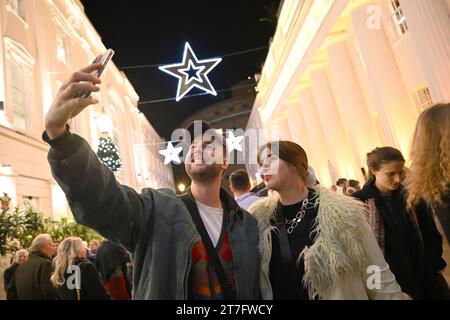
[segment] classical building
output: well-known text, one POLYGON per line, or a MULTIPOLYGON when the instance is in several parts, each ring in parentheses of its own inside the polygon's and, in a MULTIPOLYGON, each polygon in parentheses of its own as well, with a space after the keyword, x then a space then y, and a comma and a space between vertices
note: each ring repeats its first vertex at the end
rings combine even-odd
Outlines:
MULTIPOLYGON (((86 16, 81 1, 75 0, 0 0, 0 196, 5 192, 12 198, 12 206, 20 205, 24 202, 29 202, 38 210, 55 219, 70 214, 64 195, 52 177, 47 159, 48 145, 41 140, 44 116, 63 81, 69 77, 72 72, 91 63, 96 56, 106 51, 100 37, 86 16)), ((107 132, 117 145, 122 162, 122 170, 115 172, 119 181, 138 190, 144 187, 166 187, 173 188, 173 176, 169 167, 164 166, 158 151, 158 145, 164 142, 137 108, 139 98, 126 76, 118 70, 114 63, 110 63, 102 77, 102 81, 99 105, 89 107, 71 122, 72 131, 84 137, 96 151, 101 132, 107 132)))
MULTIPOLYGON (((278 25, 257 88, 258 93, 247 128, 263 128, 269 131, 277 129, 281 138, 293 140, 304 147, 321 183, 329 187, 340 177, 363 180, 362 169, 365 165, 365 154, 377 146, 393 146, 401 150, 407 159, 411 139, 417 117, 423 110, 434 103, 450 100, 450 0, 285 0, 279 14, 278 25)), ((257 175, 257 165, 247 167, 256 181, 257 175)))
MULTIPOLYGON (((203 120, 212 124, 216 129, 229 130, 236 130, 240 129, 244 132, 247 124, 256 95, 255 88, 256 84, 253 79, 249 79, 240 82, 230 87, 231 97, 211 105, 201 110, 184 120, 180 127, 184 128, 193 121, 198 120, 203 120)), ((236 170, 241 169, 245 169, 245 165, 232 163, 229 166, 222 181, 222 187, 228 190, 228 179, 230 174, 236 170)), ((174 166, 176 180, 185 184, 189 184, 189 179, 186 174, 183 165, 174 166)), ((234 159, 237 159, 237 151, 234 151, 234 159)))

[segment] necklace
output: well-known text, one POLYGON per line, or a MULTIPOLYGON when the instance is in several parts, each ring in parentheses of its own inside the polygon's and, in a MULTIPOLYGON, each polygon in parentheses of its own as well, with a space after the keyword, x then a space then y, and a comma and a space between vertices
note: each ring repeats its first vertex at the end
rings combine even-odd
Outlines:
POLYGON ((305 216, 306 214, 307 204, 308 206, 309 202, 308 196, 302 201, 302 204, 301 208, 297 213, 295 217, 291 220, 285 218, 285 224, 288 225, 287 232, 288 234, 292 234, 292 233, 305 216))

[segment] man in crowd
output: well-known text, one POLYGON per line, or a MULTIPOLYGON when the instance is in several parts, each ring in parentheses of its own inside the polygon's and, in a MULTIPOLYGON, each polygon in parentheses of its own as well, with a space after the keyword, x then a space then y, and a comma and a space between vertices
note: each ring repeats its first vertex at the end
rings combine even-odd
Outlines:
POLYGON ((15 254, 13 264, 4 271, 3 280, 4 288, 7 288, 9 283, 14 275, 16 270, 18 266, 22 264, 28 260, 29 253, 28 250, 24 249, 19 249, 15 254))
POLYGON ((248 174, 245 170, 241 169, 234 172, 230 175, 229 181, 230 185, 230 189, 233 194, 236 201, 240 207, 247 210, 252 204, 260 199, 257 195, 251 192, 251 187, 250 180, 248 174))
POLYGON ((54 300, 57 296, 57 292, 50 280, 50 278, 52 271, 52 262, 51 258, 54 252, 54 244, 50 235, 46 234, 39 234, 32 242, 30 249, 30 255, 27 261, 20 265, 18 267, 7 288, 7 300, 54 300))

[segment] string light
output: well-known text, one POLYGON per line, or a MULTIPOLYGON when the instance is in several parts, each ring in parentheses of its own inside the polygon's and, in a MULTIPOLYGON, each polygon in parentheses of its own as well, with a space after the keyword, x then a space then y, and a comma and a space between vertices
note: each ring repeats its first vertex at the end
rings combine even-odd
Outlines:
MULTIPOLYGON (((259 47, 251 49, 243 50, 226 54, 217 57, 225 58, 233 56, 245 54, 258 51, 261 51, 268 48, 267 46, 262 46, 264 47, 259 47)), ((157 68, 165 65, 167 64, 147 64, 145 65, 140 65, 128 66, 118 67, 119 69, 124 70, 142 69, 145 68, 157 68)))
MULTIPOLYGON (((169 101, 176 101, 176 98, 175 97, 171 98, 158 99, 143 101, 138 103, 138 105, 152 104, 157 103, 169 101)), ((216 90, 217 93, 222 92, 230 91, 233 90, 247 88, 251 88, 249 87, 255 88, 255 85, 253 84, 249 85, 248 85, 231 88, 216 90)), ((185 95, 184 98, 194 97, 198 96, 202 96, 208 94, 208 93, 203 92, 201 93, 193 94, 189 95, 185 95)))

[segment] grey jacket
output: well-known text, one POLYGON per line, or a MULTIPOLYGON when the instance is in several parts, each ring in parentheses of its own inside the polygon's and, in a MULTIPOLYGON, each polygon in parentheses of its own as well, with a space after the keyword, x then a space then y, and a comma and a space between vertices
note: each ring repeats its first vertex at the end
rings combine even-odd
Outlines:
MULTIPOLYGON (((65 134, 51 142, 44 131, 43 139, 51 145, 48 157, 53 176, 64 191, 76 221, 97 231, 106 238, 123 245, 131 254, 134 266, 133 283, 133 299, 187 299, 192 247, 200 238, 190 215, 184 204, 173 191, 166 189, 143 189, 140 195, 133 189, 117 182, 112 172, 98 160, 96 155, 84 139, 66 130, 65 134)), ((249 213, 239 208, 229 196, 232 202, 228 230, 230 237, 230 244, 233 254, 233 262, 237 299, 260 299, 259 276, 260 260, 258 250, 258 239, 257 222, 249 213)))

